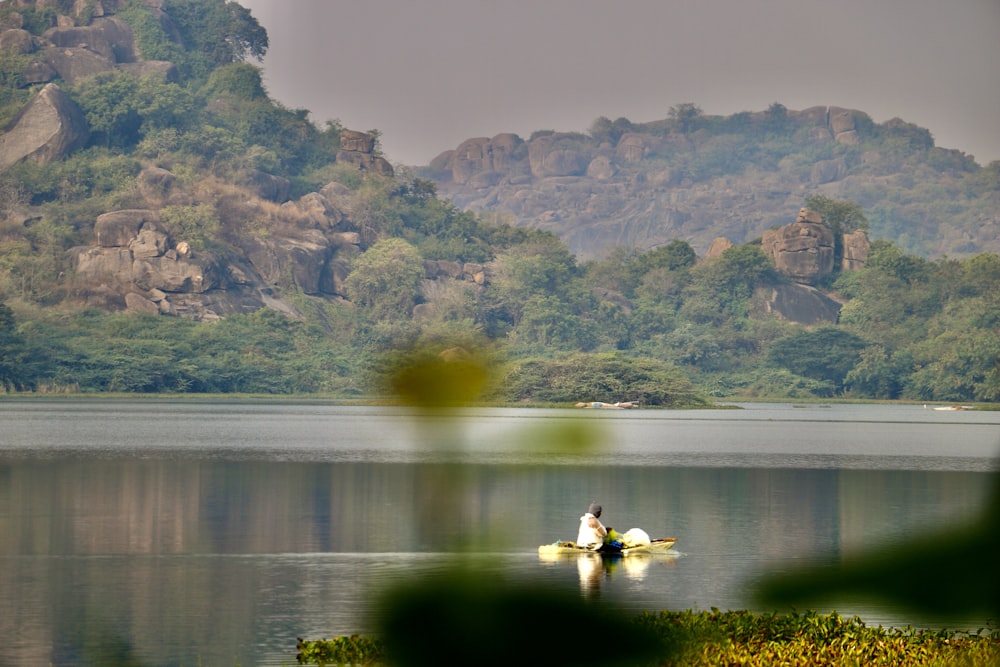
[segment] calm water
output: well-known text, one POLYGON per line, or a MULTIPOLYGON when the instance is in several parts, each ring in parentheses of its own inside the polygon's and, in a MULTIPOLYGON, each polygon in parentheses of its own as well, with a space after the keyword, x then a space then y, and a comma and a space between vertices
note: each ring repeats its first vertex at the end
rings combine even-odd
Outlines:
MULTIPOLYGON (((295 637, 316 638, 369 630, 374 596, 388 583, 450 567, 450 555, 461 548, 489 574, 505 577, 541 577, 628 610, 748 608, 747 585, 764 572, 780 571, 818 555, 841 554, 974 518, 990 487, 1000 453, 1000 413, 935 411, 916 406, 838 406, 747 405, 741 410, 682 411, 466 410, 457 422, 424 422, 401 410, 297 402, 79 401, 0 400, 0 665, 77 665, 118 646, 152 665, 294 665, 295 637), (540 561, 537 545, 575 536, 578 516, 595 499, 603 504, 605 523, 621 530, 639 525, 653 536, 679 537, 674 555, 622 563, 614 569, 593 568, 587 559, 540 561)), ((893 610, 846 602, 836 610, 877 623, 910 623, 893 610)))

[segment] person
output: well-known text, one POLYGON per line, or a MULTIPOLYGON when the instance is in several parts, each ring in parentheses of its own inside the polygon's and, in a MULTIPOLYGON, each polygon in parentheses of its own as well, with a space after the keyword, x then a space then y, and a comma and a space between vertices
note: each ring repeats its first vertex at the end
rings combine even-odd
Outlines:
POLYGON ((598 550, 611 545, 609 529, 602 524, 600 518, 603 508, 593 501, 589 506, 587 511, 580 519, 580 526, 576 544, 594 550, 598 550))

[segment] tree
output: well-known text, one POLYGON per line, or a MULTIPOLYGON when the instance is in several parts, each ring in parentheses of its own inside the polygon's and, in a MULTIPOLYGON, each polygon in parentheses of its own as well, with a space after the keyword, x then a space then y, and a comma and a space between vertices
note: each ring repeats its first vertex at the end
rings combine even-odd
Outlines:
POLYGON ((142 120, 140 114, 139 81, 131 75, 123 72, 116 71, 97 75, 82 85, 76 97, 85 117, 94 143, 99 138, 104 145, 121 147, 134 145, 140 139, 139 132, 142 120))
POLYGON ((515 326, 519 323, 525 306, 532 297, 555 295, 565 300, 570 293, 570 285, 577 272, 575 259, 563 243, 553 237, 540 239, 515 246, 497 256, 493 288, 494 298, 508 311, 515 326))
POLYGON ((686 102, 671 107, 668 113, 668 118, 675 122, 681 133, 688 133, 693 131, 698 128, 698 123, 701 119, 703 115, 702 109, 694 103, 686 102))
POLYGON ((0 388, 7 391, 24 389, 32 384, 26 374, 25 361, 25 348, 23 338, 18 334, 13 313, 7 305, 0 301, 0 388))
POLYGON ((350 299, 370 312, 374 319, 395 319, 408 317, 418 295, 420 283, 425 274, 422 257, 412 245, 400 238, 388 238, 375 244, 357 258, 351 271, 345 280, 345 288, 350 299))
POLYGON ((824 224, 831 229, 835 237, 858 230, 868 230, 869 222, 861 206, 854 201, 836 200, 824 195, 812 195, 807 197, 805 203, 806 207, 821 214, 824 224))
POLYGON ((763 128, 765 132, 780 134, 787 132, 790 125, 790 121, 787 108, 778 102, 773 102, 764 113, 763 128))
POLYGON ((697 258, 695 251, 689 243, 678 238, 665 245, 654 249, 644 254, 639 260, 644 271, 661 267, 673 271, 683 270, 694 266, 697 258))
POLYGON ((178 25, 186 46, 206 57, 211 64, 218 66, 244 61, 251 57, 259 61, 265 56, 269 45, 266 31, 251 14, 250 10, 231 0, 169 0, 166 4, 167 12, 178 25))
POLYGON ((858 355, 866 346, 866 342, 854 334, 832 327, 823 327, 813 331, 804 331, 776 341, 767 354, 768 361, 774 365, 785 368, 797 375, 828 382, 839 391, 843 386, 845 378, 858 362, 858 355))
POLYGON ((615 146, 623 134, 634 130, 634 125, 628 118, 621 117, 612 122, 608 117, 601 116, 594 121, 589 130, 590 136, 599 144, 606 142, 615 146))
POLYGON ((822 216, 823 222, 832 232, 834 240, 834 267, 840 267, 843 259, 843 236, 858 230, 868 230, 869 222, 861 206, 855 202, 842 200, 836 200, 823 195, 812 195, 806 198, 805 207, 817 212, 822 216))
POLYGON ((215 69, 209 77, 204 90, 213 96, 230 96, 246 101, 267 99, 267 94, 264 88, 260 68, 246 63, 232 63, 215 69))

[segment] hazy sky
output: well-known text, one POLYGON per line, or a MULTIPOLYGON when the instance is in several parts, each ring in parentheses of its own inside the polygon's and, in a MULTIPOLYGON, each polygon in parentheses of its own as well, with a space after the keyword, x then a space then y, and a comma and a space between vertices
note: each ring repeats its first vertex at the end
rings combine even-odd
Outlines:
POLYGON ((348 129, 382 131, 382 148, 391 162, 420 166, 468 138, 514 132, 526 139, 535 130, 586 131, 598 116, 644 122, 666 118, 671 106, 691 101, 710 115, 763 110, 776 101, 795 111, 822 104, 860 109, 880 123, 896 116, 930 130, 938 146, 957 149, 974 156, 981 166, 1000 158, 1000 0, 493 0, 240 0, 268 31, 271 47, 263 63, 265 83, 272 97, 288 107, 308 109, 317 124, 336 118, 348 129))

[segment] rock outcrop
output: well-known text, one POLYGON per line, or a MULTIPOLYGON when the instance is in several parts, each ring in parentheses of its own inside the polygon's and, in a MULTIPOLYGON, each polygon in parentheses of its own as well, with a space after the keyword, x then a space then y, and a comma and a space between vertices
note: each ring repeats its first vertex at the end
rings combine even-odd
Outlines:
POLYGON ((766 230, 762 237, 762 248, 773 260, 778 272, 799 283, 813 285, 821 279, 832 272, 834 265, 835 242, 833 234, 829 228, 822 224, 822 217, 813 211, 802 208, 795 222, 773 230, 766 230))
POLYGON ((0 172, 16 163, 29 159, 44 163, 60 160, 74 150, 83 146, 89 136, 86 122, 80 109, 56 84, 48 84, 22 109, 8 131, 0 134, 0 172))
MULTIPOLYGON (((339 303, 346 303, 345 282, 354 258, 365 248, 362 234, 350 217, 357 193, 333 182, 320 190, 279 206, 256 199, 245 200, 240 214, 261 228, 259 233, 240 234, 225 251, 196 250, 187 239, 176 238, 165 215, 157 207, 117 210, 98 215, 93 224, 93 244, 70 249, 67 253, 72 268, 67 291, 80 302, 110 310, 189 317, 198 320, 213 320, 232 314, 271 308, 296 316, 295 308, 280 296, 287 289, 339 303)), ((478 290, 488 282, 491 268, 482 264, 437 260, 424 262, 426 284, 445 283, 478 290)), ((146 201, 190 201, 172 173, 161 168, 148 168, 140 174, 141 191, 150 191, 146 201)), ((432 316, 434 294, 447 294, 447 289, 427 287, 423 315, 432 316)))
POLYGON ((842 304, 814 287, 792 283, 756 288, 751 301, 751 318, 772 317, 809 326, 826 322, 831 323, 837 322, 842 304))
POLYGON ((866 265, 868 258, 871 246, 866 233, 860 229, 843 235, 843 256, 841 262, 841 271, 861 270, 866 265))
MULTIPOLYGON (((556 233, 580 260, 604 257, 616 247, 652 248, 680 239, 689 242, 699 255, 705 255, 715 238, 724 237, 743 244, 786 222, 788 209, 816 192, 835 198, 854 199, 849 188, 860 187, 855 173, 865 163, 834 150, 833 157, 809 163, 793 160, 758 167, 748 162, 746 171, 729 170, 734 137, 706 131, 683 132, 666 121, 656 121, 620 134, 595 138, 579 133, 539 132, 526 141, 510 133, 469 139, 435 157, 418 175, 435 181, 439 194, 465 209, 509 214, 513 223, 556 233)), ((850 145, 860 142, 865 128, 873 125, 867 115, 857 110, 825 106, 787 112, 787 132, 796 131, 797 140, 821 146, 834 142, 850 145)), ((745 122, 766 132, 767 112, 748 113, 745 122)))
POLYGON ((866 233, 861 229, 841 236, 842 253, 839 267, 834 267, 836 248, 833 232, 823 223, 822 217, 816 212, 802 207, 795 222, 775 229, 765 231, 761 238, 762 249, 772 258, 779 273, 800 284, 815 285, 836 268, 845 271, 862 269, 867 261, 870 245, 866 233))
POLYGON ((340 134, 340 148, 336 156, 337 162, 354 165, 362 170, 370 171, 383 176, 393 176, 393 167, 384 157, 375 154, 375 138, 372 134, 350 130, 343 130, 340 134))

